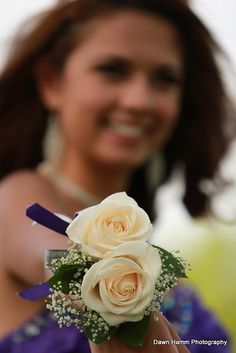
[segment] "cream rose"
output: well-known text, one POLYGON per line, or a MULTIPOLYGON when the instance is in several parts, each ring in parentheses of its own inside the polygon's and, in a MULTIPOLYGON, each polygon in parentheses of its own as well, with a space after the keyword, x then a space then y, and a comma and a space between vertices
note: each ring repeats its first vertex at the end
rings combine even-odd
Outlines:
POLYGON ((155 287, 156 280, 160 274, 161 268, 161 259, 158 250, 152 247, 149 243, 142 241, 133 241, 119 246, 115 249, 107 253, 104 258, 92 265, 84 276, 81 289, 81 293, 83 301, 87 307, 100 313, 106 322, 113 326, 130 321, 138 321, 143 318, 145 310, 152 301, 155 287))
POLYGON ((84 251, 93 256, 100 258, 102 258, 106 252, 111 250, 122 243, 137 240, 147 240, 149 237, 152 230, 152 225, 146 212, 138 206, 136 202, 124 192, 116 193, 106 198, 99 204, 81 211, 77 217, 71 222, 66 231, 69 237, 73 242, 80 243, 84 251))

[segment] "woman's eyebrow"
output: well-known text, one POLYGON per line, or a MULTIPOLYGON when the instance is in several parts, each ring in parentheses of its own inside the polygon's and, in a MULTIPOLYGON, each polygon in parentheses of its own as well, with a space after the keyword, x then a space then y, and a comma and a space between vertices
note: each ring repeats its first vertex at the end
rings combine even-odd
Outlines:
POLYGON ((174 63, 170 63, 164 62, 166 63, 159 63, 161 64, 156 67, 157 70, 161 70, 183 75, 184 74, 184 70, 183 65, 174 63))
POLYGON ((120 62, 129 62, 131 58, 126 55, 127 56, 120 54, 105 54, 106 53, 99 55, 100 54, 93 55, 91 58, 92 61, 97 62, 115 61, 120 62))

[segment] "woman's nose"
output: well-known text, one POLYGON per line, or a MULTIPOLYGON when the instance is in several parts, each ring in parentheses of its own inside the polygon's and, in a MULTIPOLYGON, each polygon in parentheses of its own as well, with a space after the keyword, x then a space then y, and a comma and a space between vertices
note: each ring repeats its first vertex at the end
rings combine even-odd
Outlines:
POLYGON ((122 108, 128 111, 133 112, 142 113, 154 111, 156 109, 157 93, 148 81, 145 78, 139 77, 129 81, 123 86, 120 98, 120 104, 122 108))

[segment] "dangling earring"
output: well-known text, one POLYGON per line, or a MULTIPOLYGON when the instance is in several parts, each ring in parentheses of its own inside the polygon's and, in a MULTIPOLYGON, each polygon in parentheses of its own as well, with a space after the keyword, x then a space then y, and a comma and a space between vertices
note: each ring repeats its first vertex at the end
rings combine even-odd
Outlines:
POLYGON ((146 173, 148 182, 148 186, 150 190, 154 190, 157 188, 161 181, 164 175, 165 171, 165 161, 162 153, 158 151, 158 153, 153 154, 147 164, 146 173))
POLYGON ((62 137, 60 131, 59 132, 58 121, 57 116, 54 114, 50 114, 48 121, 48 126, 44 137, 43 144, 44 160, 49 161, 54 163, 61 150, 63 141, 62 142, 62 137))

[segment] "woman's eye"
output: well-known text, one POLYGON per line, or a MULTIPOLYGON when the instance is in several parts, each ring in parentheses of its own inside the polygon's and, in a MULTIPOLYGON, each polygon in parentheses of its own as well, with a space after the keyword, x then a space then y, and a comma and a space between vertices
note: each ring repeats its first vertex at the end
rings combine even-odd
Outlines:
POLYGON ((107 63, 99 65, 96 69, 96 71, 112 78, 121 78, 125 76, 127 71, 124 65, 116 63, 107 63))
POLYGON ((181 86, 182 82, 182 77, 181 79, 180 75, 170 72, 159 72, 152 76, 152 82, 155 86, 156 85, 163 87, 177 87, 181 86))

